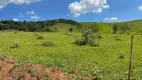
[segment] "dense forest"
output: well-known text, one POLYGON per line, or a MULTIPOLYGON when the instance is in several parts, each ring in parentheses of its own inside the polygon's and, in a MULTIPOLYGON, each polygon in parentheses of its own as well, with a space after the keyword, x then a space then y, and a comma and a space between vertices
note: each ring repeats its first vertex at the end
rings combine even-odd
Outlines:
POLYGON ((34 21, 27 22, 29 21, 22 21, 24 22, 9 20, 4 20, 0 21, 0 30, 14 30, 25 31, 29 32, 44 31, 50 32, 53 30, 50 30, 50 28, 51 26, 56 24, 59 23, 64 23, 73 25, 78 27, 79 29, 80 25, 78 22, 72 20, 66 19, 55 19, 53 20, 40 21, 32 22, 34 21))

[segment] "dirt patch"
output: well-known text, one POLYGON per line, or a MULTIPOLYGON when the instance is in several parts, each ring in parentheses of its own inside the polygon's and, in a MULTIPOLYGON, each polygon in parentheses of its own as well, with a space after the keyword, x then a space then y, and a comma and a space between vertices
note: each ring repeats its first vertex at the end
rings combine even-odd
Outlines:
MULTIPOLYGON (((10 58, 0 58, 0 80, 81 80, 79 79, 72 78, 70 77, 66 77, 62 71, 60 69, 51 67, 45 67, 40 65, 26 64, 19 66, 15 67, 17 66, 14 66, 14 61, 10 58)), ((80 79, 83 80, 91 80, 90 78, 88 79, 80 79)))
POLYGON ((15 67, 14 65, 14 61, 10 58, 1 58, 0 61, 0 80, 67 80, 68 78, 62 73, 60 69, 56 68, 54 68, 50 67, 50 68, 39 65, 27 64, 20 66, 15 67))
POLYGON ((0 80, 10 80, 10 72, 14 66, 14 61, 10 58, 1 58, 0 61, 0 80))

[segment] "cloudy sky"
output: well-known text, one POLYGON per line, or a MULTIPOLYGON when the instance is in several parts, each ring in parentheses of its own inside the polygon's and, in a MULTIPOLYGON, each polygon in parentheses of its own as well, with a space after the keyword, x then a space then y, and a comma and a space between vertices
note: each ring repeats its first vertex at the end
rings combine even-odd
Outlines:
POLYGON ((142 0, 0 0, 0 20, 6 20, 23 21, 23 20, 32 21, 44 20, 60 18, 71 19, 81 22, 99 21, 101 20, 106 22, 123 21, 127 21, 131 20, 142 19, 142 0))

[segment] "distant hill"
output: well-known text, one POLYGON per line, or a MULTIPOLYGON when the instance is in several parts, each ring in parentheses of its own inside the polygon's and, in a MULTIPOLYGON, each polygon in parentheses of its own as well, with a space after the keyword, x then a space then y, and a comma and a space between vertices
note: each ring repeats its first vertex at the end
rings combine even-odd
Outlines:
POLYGON ((142 20, 136 20, 124 22, 113 22, 109 23, 101 22, 77 22, 72 20, 66 19, 55 19, 53 20, 39 21, 35 22, 31 21, 29 22, 25 21, 21 22, 17 22, 10 20, 0 21, 0 30, 15 30, 31 32, 39 32, 37 31, 43 32, 41 31, 46 32, 70 32, 68 31, 75 32, 79 32, 86 29, 91 29, 95 32, 97 32, 105 34, 112 34, 114 32, 113 29, 114 25, 117 29, 117 33, 121 33, 119 34, 125 33, 129 34, 131 33, 135 34, 142 33, 142 20))
MULTIPOLYGON (((38 31, 43 32, 41 31, 46 32, 52 32, 63 31, 59 28, 64 26, 69 27, 69 25, 72 32, 74 27, 72 26, 76 26, 76 28, 80 27, 80 24, 78 22, 68 19, 55 19, 53 20, 38 21, 34 22, 34 21, 27 22, 29 21, 22 21, 24 22, 20 21, 6 20, 4 20, 0 21, 0 30, 17 30, 21 31, 34 32, 40 32, 38 31), (59 29, 61 30, 58 30, 59 29)), ((66 27, 62 28, 63 29, 66 27)))
POLYGON ((80 31, 80 27, 79 27, 75 25, 64 23, 58 23, 49 27, 50 29, 56 32, 70 32, 70 29, 72 29, 72 32, 79 32, 80 31))
POLYGON ((99 28, 99 32, 104 33, 113 33, 113 25, 117 25, 119 28, 118 27, 120 33, 120 28, 124 26, 126 23, 127 25, 130 29, 129 30, 130 33, 142 33, 142 20, 134 20, 134 21, 120 22, 105 23, 103 22, 104 23, 98 22, 80 22, 80 23, 82 27, 82 29, 86 29, 91 28, 94 26, 97 26, 95 27, 99 28))

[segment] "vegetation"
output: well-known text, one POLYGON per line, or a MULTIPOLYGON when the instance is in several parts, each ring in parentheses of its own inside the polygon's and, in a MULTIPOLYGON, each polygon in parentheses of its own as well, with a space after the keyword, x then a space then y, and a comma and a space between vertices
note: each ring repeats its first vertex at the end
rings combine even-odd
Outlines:
POLYGON ((50 32, 57 31, 56 29, 52 30, 50 27, 58 23, 64 23, 73 25, 77 27, 78 29, 80 26, 81 25, 77 22, 72 20, 66 19, 57 19, 53 20, 41 21, 34 22, 32 21, 29 22, 25 21, 21 22, 17 22, 10 20, 0 21, 0 30, 11 30, 12 29, 22 31, 27 31, 31 32, 44 31, 50 32))
POLYGON ((93 22, 79 23, 72 21, 71 22, 67 20, 63 21, 59 20, 53 20, 49 21, 45 21, 29 22, 23 21, 25 22, 4 21, 0 21, 0 45, 0 57, 3 56, 11 56, 14 60, 18 62, 17 66, 26 63, 41 64, 45 66, 52 67, 58 67, 62 69, 67 75, 71 75, 77 77, 93 77, 94 80, 123 80, 127 79, 129 62, 129 56, 130 42, 131 34, 135 34, 134 41, 134 49, 132 73, 132 79, 134 80, 138 80, 142 79, 142 66, 141 68, 142 60, 142 54, 141 56, 142 50, 141 44, 142 39, 142 35, 139 35, 142 33, 141 20, 127 22, 113 23, 105 23, 93 22), (100 45, 97 47, 92 47, 92 46, 100 45), (75 42, 77 44, 72 44, 75 42), (84 45, 82 46, 77 46, 79 45, 84 45), (22 30, 23 31, 18 31, 18 30, 22 30))
POLYGON ((115 23, 113 26, 113 34, 116 34, 118 30, 118 27, 115 23))
POLYGON ((114 33, 114 26, 116 26, 118 27, 115 27, 115 31, 116 29, 117 28, 117 33, 120 34, 141 34, 142 32, 142 26, 141 28, 142 24, 142 20, 133 20, 135 21, 121 22, 115 22, 109 23, 95 22, 82 22, 80 23, 82 28, 83 29, 87 29, 87 28, 91 29, 92 27, 92 25, 96 25, 97 29, 98 27, 98 32, 101 33, 106 34, 110 34, 114 33))
POLYGON ((41 45, 45 47, 50 47, 55 46, 55 44, 51 42, 46 42, 41 45))
POLYGON ((35 39, 40 39, 41 40, 45 38, 43 36, 39 36, 35 39))
POLYGON ((77 39, 75 42, 75 44, 82 45, 87 45, 85 44, 89 45, 94 46, 99 46, 99 44, 97 43, 95 43, 95 39, 96 41, 98 37, 97 37, 93 34, 93 30, 91 29, 89 30, 83 31, 81 39, 77 39))
MULTIPOLYGON (((95 80, 97 76, 97 78, 101 79, 100 78, 104 80, 112 80, 127 79, 129 58, 130 40, 130 35, 123 34, 112 34, 114 35, 107 34, 101 34, 104 38, 100 39, 101 43, 99 47, 94 47, 86 45, 84 46, 80 46, 73 44, 72 44, 75 40, 74 36, 80 36, 83 34, 79 33, 73 33, 68 32, 68 34, 70 34, 73 36, 68 36, 63 33, 45 33, 37 32, 33 33, 29 32, 18 32, 18 34, 14 34, 13 32, 0 32, 0 45, 1 43, 0 50, 0 55, 10 56, 14 59, 20 64, 27 63, 40 64, 51 67, 58 67, 62 69, 65 73, 75 75, 76 77, 83 76, 93 76, 95 80), (43 47, 40 45, 48 41, 54 43, 55 47, 49 47, 51 46, 45 47, 43 47), (19 45, 20 43, 20 47, 12 49, 8 48, 11 46, 11 42, 12 42, 14 41, 18 42, 19 45), (34 34, 45 36, 43 40, 36 40, 34 34), (116 36, 122 40, 120 41, 116 41, 113 36, 116 36)), ((141 56, 142 49, 141 45, 142 45, 141 41, 142 41, 141 35, 135 35, 134 42, 134 48, 133 65, 133 69, 132 78, 137 80, 142 79, 142 74, 141 76, 142 70, 141 66, 142 62, 142 54, 141 56)))
POLYGON ((16 30, 30 32, 82 32, 84 30, 92 29, 93 33, 111 34, 113 33, 114 34, 140 34, 142 33, 142 29, 141 24, 142 20, 138 20, 126 22, 109 23, 95 22, 79 22, 81 23, 72 20, 64 19, 56 19, 54 20, 39 21, 35 22, 30 21, 30 22, 25 21, 21 22, 17 22, 10 20, 0 21, 0 30, 10 30, 8 31, 16 30))
POLYGON ((13 42, 11 47, 10 45, 10 48, 18 48, 19 47, 19 43, 18 42, 13 42))

